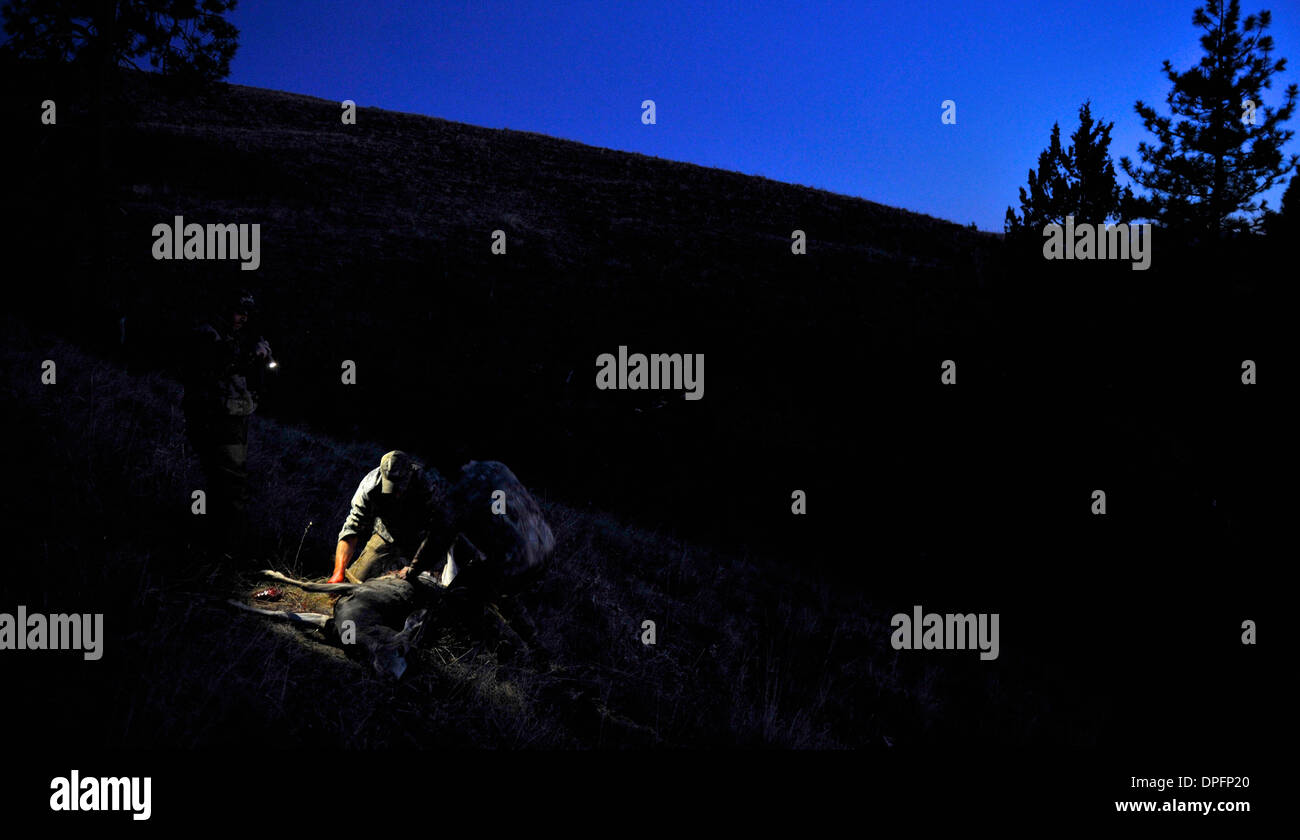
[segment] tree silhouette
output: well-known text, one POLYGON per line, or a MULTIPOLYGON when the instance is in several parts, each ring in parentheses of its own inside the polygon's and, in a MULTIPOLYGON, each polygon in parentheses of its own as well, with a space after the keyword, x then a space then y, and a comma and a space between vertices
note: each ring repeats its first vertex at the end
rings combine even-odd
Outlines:
POLYGON ((1008 206, 1004 229, 1009 237, 1028 233, 1036 235, 1049 223, 1063 224, 1066 216, 1074 216, 1077 222, 1100 223, 1123 216, 1133 197, 1127 187, 1120 189, 1117 183, 1115 167, 1109 155, 1110 133, 1113 123, 1094 122, 1089 102, 1085 102, 1079 109, 1079 126, 1071 136, 1071 146, 1061 148, 1059 123, 1053 125, 1049 146, 1040 154, 1037 171, 1028 172, 1028 188, 1019 188, 1020 215, 1008 206))
POLYGON ((1272 20, 1267 10, 1240 20, 1239 0, 1209 0, 1207 7, 1196 7, 1192 21, 1206 32, 1199 40, 1206 53, 1195 67, 1178 74, 1167 59, 1162 68, 1173 86, 1166 100, 1174 117, 1162 117, 1140 100, 1134 107, 1159 144, 1139 143, 1138 151, 1144 166, 1136 166, 1126 157, 1120 160, 1123 170, 1152 195, 1141 200, 1144 208, 1167 227, 1186 227, 1191 234, 1216 239, 1226 229, 1249 229, 1254 221, 1234 214, 1254 214, 1267 208, 1253 199, 1295 170, 1298 156, 1283 159, 1281 148, 1295 133, 1280 126, 1293 115, 1298 88, 1294 83, 1287 87, 1284 106, 1276 109, 1261 105, 1261 90, 1271 87, 1271 76, 1285 69, 1286 59, 1270 60, 1274 40, 1265 33, 1272 20))
POLYGON ((1296 174, 1291 180, 1282 197, 1281 204, 1281 211, 1283 216, 1293 219, 1300 219, 1300 174, 1296 174))
POLYGON ((69 62, 101 73, 117 66, 140 67, 136 60, 146 58, 152 68, 166 75, 196 82, 225 79, 236 50, 238 30, 223 16, 235 7, 235 0, 12 0, 3 7, 4 28, 9 37, 5 47, 20 58, 69 62))
POLYGON ((1280 212, 1266 212, 1265 227, 1268 235, 1283 238, 1288 238, 1288 242, 1284 243, 1289 245, 1289 238, 1300 232, 1300 174, 1296 174, 1291 180, 1281 199, 1280 212))

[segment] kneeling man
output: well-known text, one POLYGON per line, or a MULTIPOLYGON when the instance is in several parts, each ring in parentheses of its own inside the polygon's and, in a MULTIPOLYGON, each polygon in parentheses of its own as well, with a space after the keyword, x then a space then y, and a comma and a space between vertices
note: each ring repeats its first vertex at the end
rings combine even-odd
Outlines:
POLYGON ((339 535, 333 574, 329 581, 333 583, 348 581, 357 583, 405 568, 412 563, 423 542, 427 539, 431 550, 436 546, 445 550, 450 543, 446 518, 440 494, 434 487, 435 476, 417 459, 403 451, 393 451, 384 455, 379 466, 364 477, 352 499, 350 512, 339 535))

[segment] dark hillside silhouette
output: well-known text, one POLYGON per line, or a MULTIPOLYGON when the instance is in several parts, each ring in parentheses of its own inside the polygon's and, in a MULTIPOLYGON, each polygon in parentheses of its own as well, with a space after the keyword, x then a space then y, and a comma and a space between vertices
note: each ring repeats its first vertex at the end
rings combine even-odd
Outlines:
MULTIPOLYGON (((61 226, 41 223, 21 236, 47 242, 64 267, 73 262, 61 308, 46 315, 102 348, 116 343, 120 315, 132 322, 132 365, 166 368, 174 335, 225 286, 255 284, 282 372, 263 410, 337 434, 376 435, 411 441, 444 468, 484 454, 483 447, 580 503, 600 500, 654 527, 681 528, 757 548, 782 534, 796 487, 830 502, 837 477, 861 464, 884 476, 896 469, 862 447, 863 421, 906 429, 916 408, 903 402, 872 409, 880 394, 911 378, 916 348, 932 347, 933 364, 989 331, 979 321, 997 237, 859 199, 544 137, 363 108, 356 127, 340 124, 338 103, 234 86, 191 100, 168 98, 143 76, 126 85, 135 123, 120 140, 118 197, 105 254, 55 248, 61 226), (150 229, 175 217, 262 224, 263 263, 257 272, 240 272, 235 265, 152 260, 150 229), (632 352, 705 353, 705 399, 686 402, 680 392, 599 393, 593 386, 596 356, 624 345, 632 352), (359 384, 337 400, 340 362, 356 360, 359 384), (807 257, 790 254, 791 232, 798 227, 809 234, 807 257), (507 255, 490 254, 491 231, 508 234, 507 255), (382 395, 386 408, 380 430, 368 405, 382 395)), ((25 169, 32 201, 76 216, 80 182, 50 164, 58 150, 46 148, 51 157, 25 169)))

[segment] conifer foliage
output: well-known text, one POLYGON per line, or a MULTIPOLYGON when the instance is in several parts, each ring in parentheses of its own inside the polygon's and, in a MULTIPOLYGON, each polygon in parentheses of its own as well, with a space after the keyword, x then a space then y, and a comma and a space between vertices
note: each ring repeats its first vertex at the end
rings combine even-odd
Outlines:
POLYGON ((1120 161, 1124 172, 1151 194, 1141 200, 1145 215, 1169 227, 1184 227, 1195 236, 1214 238, 1226 230, 1243 230, 1254 226, 1250 216, 1266 209, 1264 203, 1256 204, 1253 199, 1286 178, 1297 166, 1296 154, 1284 159, 1281 150, 1295 132, 1280 127, 1294 114, 1298 86, 1289 84, 1281 108, 1266 107, 1262 102, 1262 91, 1271 87, 1271 77, 1285 69, 1286 58, 1272 61, 1273 39, 1265 33, 1271 22, 1268 10, 1241 20, 1239 0, 1210 0, 1205 7, 1196 7, 1192 21, 1205 32, 1199 40, 1205 53, 1196 66, 1180 73, 1166 59, 1162 68, 1173 86, 1166 100, 1173 116, 1161 116, 1141 100, 1134 107, 1157 142, 1139 144, 1140 166, 1126 157, 1120 161))
POLYGON ((1062 149, 1059 124, 1053 125, 1049 146, 1040 154, 1037 170, 1028 172, 1028 189, 1020 187, 1020 214, 1007 207, 1005 230, 1009 237, 1026 233, 1037 236, 1048 223, 1063 224, 1066 216, 1074 216, 1076 222, 1101 223, 1122 217, 1132 197, 1128 188, 1119 188, 1114 164, 1109 155, 1110 132, 1114 124, 1094 121, 1088 101, 1079 110, 1079 126, 1070 137, 1071 145, 1062 149))
POLYGON ((225 16, 236 7, 235 0, 12 0, 3 7, 4 28, 8 38, 5 47, 19 58, 69 62, 100 72, 115 65, 142 68, 137 61, 145 58, 152 69, 170 77, 199 82, 222 80, 229 74, 231 61, 237 49, 238 30, 225 16))

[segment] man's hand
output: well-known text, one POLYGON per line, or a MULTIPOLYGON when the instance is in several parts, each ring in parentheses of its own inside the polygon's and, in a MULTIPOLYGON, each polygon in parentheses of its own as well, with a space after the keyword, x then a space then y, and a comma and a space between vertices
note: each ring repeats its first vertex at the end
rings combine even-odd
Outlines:
POLYGON ((395 572, 395 576, 400 579, 405 580, 407 579, 408 575, 413 567, 409 565, 395 572))
POLYGON ((260 338, 254 351, 256 356, 263 359, 270 359, 272 355, 271 349, 269 344, 264 338, 260 338))

